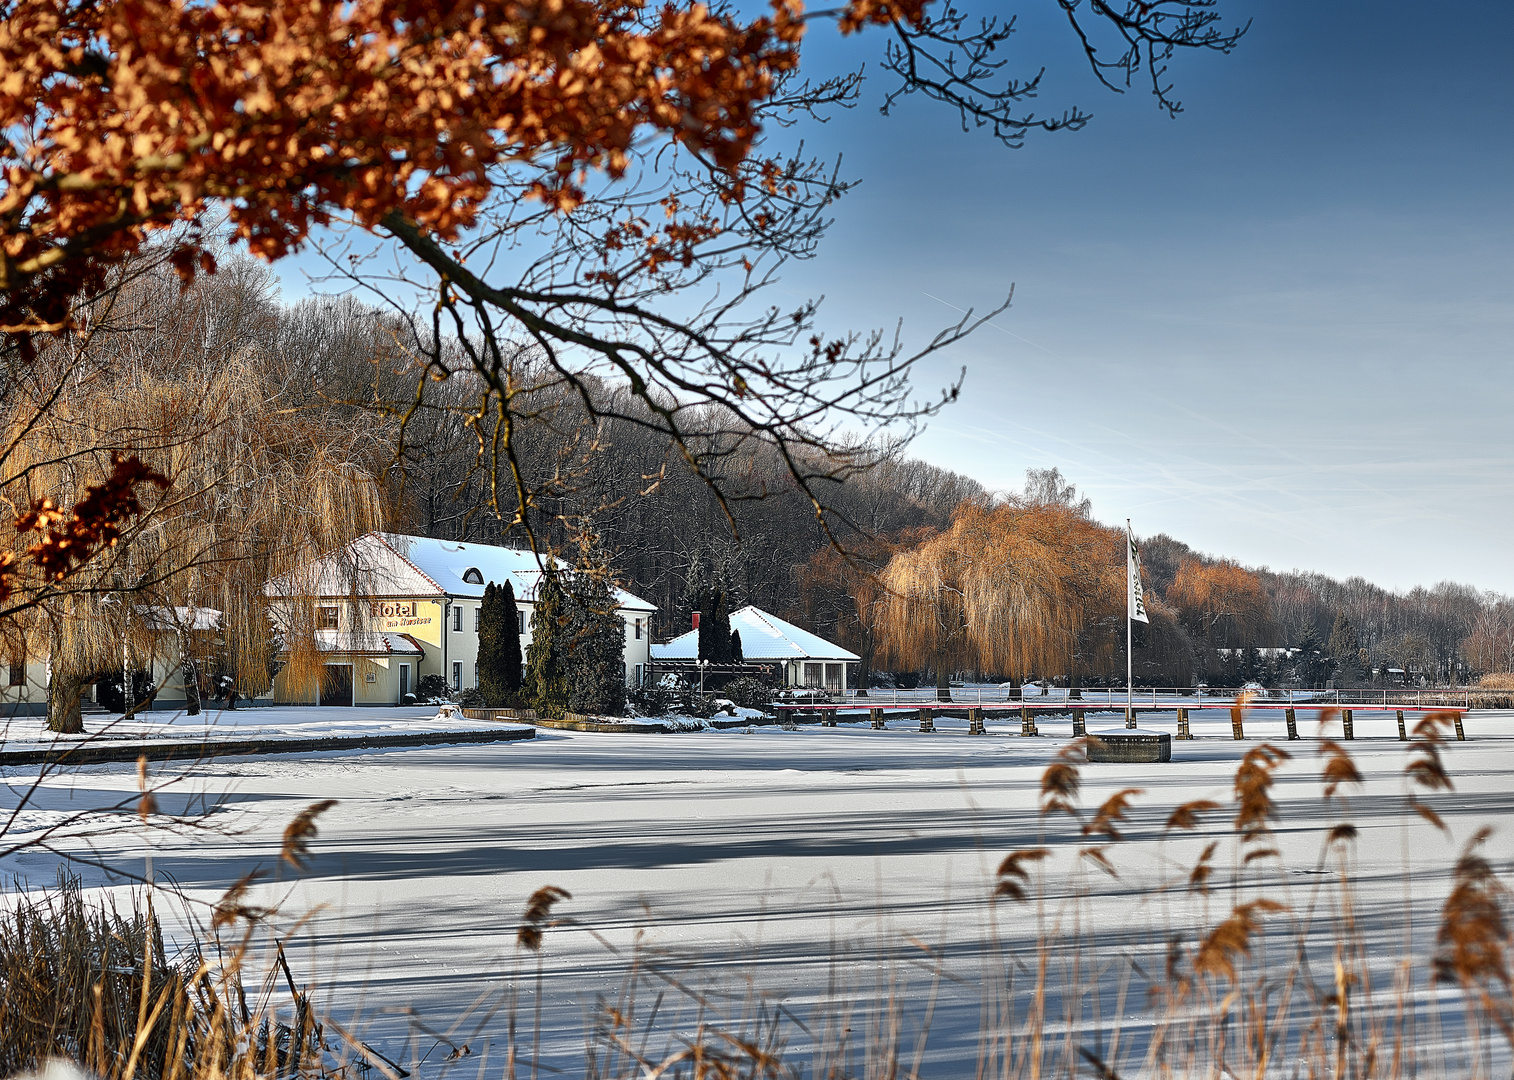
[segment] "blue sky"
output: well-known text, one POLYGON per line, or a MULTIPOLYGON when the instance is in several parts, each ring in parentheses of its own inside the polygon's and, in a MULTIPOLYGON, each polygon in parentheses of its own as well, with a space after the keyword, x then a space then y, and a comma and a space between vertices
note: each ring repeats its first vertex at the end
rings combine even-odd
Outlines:
MULTIPOLYGON (((1170 71, 1185 113, 1169 120, 1141 88, 1116 96, 1093 82, 1052 0, 1026 0, 1010 57, 1022 75, 1048 65, 1040 107, 1051 113, 1077 102, 1095 117, 1084 131, 1037 136, 1009 151, 931 102, 910 99, 889 119, 876 112, 887 79, 872 79, 860 107, 805 133, 814 152, 844 154, 844 172, 864 182, 841 205, 819 258, 787 272, 779 301, 824 293, 823 325, 832 332, 895 324, 919 342, 969 308, 991 307, 1015 284, 1015 307, 964 343, 920 366, 915 381, 930 392, 967 367, 966 393, 917 440, 915 454, 999 488, 1018 487, 1027 467, 1057 466, 1093 499, 1096 516, 1113 523, 1130 516, 1139 535, 1163 532, 1249 564, 1363 576, 1395 589, 1451 579, 1514 594, 1514 384, 1508 369, 1514 326, 1514 63, 1514 7, 1490 3, 1222 1, 1233 21, 1255 20, 1234 54, 1177 56, 1170 71)), ((877 60, 884 38, 877 30, 843 42, 822 29, 805 42, 811 71, 877 60)), ((281 269, 289 297, 302 292, 297 262, 281 269)))
MULTIPOLYGON (((922 388, 940 386, 966 365, 966 393, 915 444, 918 455, 1000 487, 1018 486, 1027 466, 1057 466, 1091 496, 1102 520, 1132 519, 1139 534, 1164 532, 1247 563, 1364 576, 1397 589, 1449 579, 1514 593, 1514 384, 1508 372, 1514 317, 1514 146, 1513 9, 1493 4, 1309 3, 1226 4, 1254 27, 1235 54, 1175 58, 1171 71, 1186 112, 1169 120, 1141 90, 1117 97, 1096 86, 1055 21, 1023 19, 1015 50, 1050 67, 1041 101, 1049 112, 1075 101, 1095 115, 1085 131, 1034 137, 1016 152, 959 129, 950 113, 921 100, 885 120, 874 107, 883 82, 875 79, 869 103, 810 136, 841 153, 863 186, 843 203, 820 258, 786 276, 793 294, 824 292, 833 326, 888 324, 900 316, 919 339, 964 308, 989 306, 1015 283, 1014 309, 916 374, 922 388)), ((869 57, 866 39, 850 45, 813 41, 827 62, 869 57)))

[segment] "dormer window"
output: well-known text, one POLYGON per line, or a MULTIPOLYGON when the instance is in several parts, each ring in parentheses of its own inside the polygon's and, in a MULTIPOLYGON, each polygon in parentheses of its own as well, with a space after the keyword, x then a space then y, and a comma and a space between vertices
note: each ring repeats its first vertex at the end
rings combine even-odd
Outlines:
POLYGON ((464 582, 475 585, 480 585, 484 584, 484 579, 479 569, 475 568, 468 568, 462 576, 464 582))

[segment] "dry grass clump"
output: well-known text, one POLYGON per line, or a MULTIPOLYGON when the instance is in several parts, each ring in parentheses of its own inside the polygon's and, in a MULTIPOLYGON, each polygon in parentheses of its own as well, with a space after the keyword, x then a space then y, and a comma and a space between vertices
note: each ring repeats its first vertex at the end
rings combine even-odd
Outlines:
POLYGON ((64 876, 57 887, 41 898, 16 897, 0 922, 0 1076, 35 1071, 52 1058, 71 1059, 102 1080, 192 1080, 326 1074, 318 1024, 302 996, 294 999, 295 1026, 276 1018, 271 1000, 251 1001, 241 979, 241 948, 217 955, 192 942, 175 952, 168 949, 150 897, 138 895, 125 913, 109 903, 87 904, 77 879, 64 876))
POLYGON ((0 1076, 38 1068, 48 1057, 70 1057, 100 1076, 137 1075, 155 1080, 181 1074, 201 1050, 207 1028, 184 1014, 201 1010, 201 989, 194 984, 201 961, 193 954, 169 960, 159 925, 136 907, 125 915, 110 907, 86 907, 76 878, 63 878, 57 890, 39 900, 19 900, 0 922, 0 1076), (153 1003, 155 1020, 166 1006, 178 1013, 164 1023, 143 1024, 140 1013, 147 1002, 153 1003))
MULTIPOLYGON (((170 890, 154 889, 132 894, 127 911, 107 900, 87 901, 77 878, 63 875, 56 888, 40 896, 12 895, 0 915, 0 1077, 36 1072, 52 1059, 70 1059, 101 1080, 337 1080, 372 1067, 361 1044, 352 1051, 341 1028, 324 1021, 288 966, 283 941, 267 924, 276 911, 246 903, 247 890, 261 872, 254 868, 215 903, 205 936, 170 949, 158 917, 158 903, 184 900, 170 890), (249 985, 245 976, 254 958, 254 938, 266 930, 266 942, 256 965, 264 974, 249 985)), ((326 799, 302 812, 285 832, 281 861, 300 869, 316 831, 313 820, 333 803, 326 799)), ((195 912, 185 904, 185 922, 196 925, 195 912)))
POLYGON ((1469 705, 1474 708, 1485 709, 1507 709, 1514 708, 1514 672, 1487 673, 1478 681, 1477 688, 1469 692, 1469 705))

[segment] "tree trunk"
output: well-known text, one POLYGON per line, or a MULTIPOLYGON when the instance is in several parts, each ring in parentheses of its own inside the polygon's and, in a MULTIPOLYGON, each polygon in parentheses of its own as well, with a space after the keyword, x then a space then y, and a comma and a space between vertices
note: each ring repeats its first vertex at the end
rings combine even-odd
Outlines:
POLYGON ((62 675, 55 673, 49 684, 47 726, 50 731, 62 734, 80 734, 84 732, 80 702, 82 691, 87 684, 83 679, 72 675, 62 675))
POLYGON ((871 632, 864 630, 858 670, 858 679, 855 697, 868 697, 868 691, 874 646, 871 632))
POLYGON ((937 701, 952 701, 950 691, 950 668, 944 657, 938 657, 936 664, 937 701))
POLYGON ((197 716, 202 712, 202 706, 199 689, 199 676, 197 667, 193 661, 186 656, 181 665, 181 670, 186 702, 185 709, 187 716, 197 716))

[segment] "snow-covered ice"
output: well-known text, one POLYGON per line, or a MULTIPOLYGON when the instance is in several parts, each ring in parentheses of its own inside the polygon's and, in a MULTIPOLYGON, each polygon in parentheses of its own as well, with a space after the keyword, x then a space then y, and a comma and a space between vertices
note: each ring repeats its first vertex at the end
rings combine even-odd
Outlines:
POLYGON ((189 741, 253 738, 309 738, 498 729, 499 723, 441 716, 436 704, 376 709, 253 705, 230 709, 207 707, 196 717, 169 710, 146 711, 125 719, 119 714, 87 715, 84 735, 59 735, 47 729, 44 717, 28 716, 0 719, 0 750, 34 748, 39 744, 64 743, 177 740, 189 741))
MULTIPOLYGON (((1082 805, 1090 809, 1121 788, 1139 787, 1122 841, 1107 851, 1120 877, 1073 868, 1085 839, 1068 819, 1039 816, 1040 774, 1071 735, 1067 718, 1039 717, 1040 738, 1018 738, 1019 720, 990 718, 988 737, 969 737, 966 720, 938 719, 934 735, 901 717, 879 732, 860 724, 642 735, 542 731, 530 742, 215 760, 197 765, 165 807, 224 799, 212 818, 228 833, 153 840, 153 871, 209 903, 256 862, 273 868, 283 825, 314 799, 339 799, 321 819, 308 873, 260 887, 290 915, 325 906, 302 934, 297 960, 340 1018, 359 1010, 369 1042, 406 1061, 445 1054, 399 1010, 413 1009, 440 1030, 459 1017, 473 1053, 503 1053, 502 1013, 475 1033, 473 1021, 514 960, 514 933, 528 895, 548 883, 574 894, 555 911, 573 922, 547 931, 543 988, 547 1064, 580 1074, 581 1021, 599 993, 613 995, 638 932, 689 979, 741 990, 751 984, 786 1000, 796 1015, 835 977, 870 994, 885 968, 906 1000, 918 1005, 931 979, 919 944, 935 949, 946 972, 924 1059, 928 1076, 971 1076, 978 1054, 983 944, 992 934, 987 897, 1005 853, 1046 841, 1058 854, 1046 871, 1049 919, 1072 883, 1090 889, 1082 932, 1100 963, 1161 956, 1169 932, 1205 917, 1198 899, 1151 888, 1171 868, 1190 866, 1205 843, 1229 836, 1229 809, 1215 813, 1196 834, 1164 839, 1163 825, 1175 805, 1203 797, 1231 807, 1233 773, 1244 753, 1265 738, 1295 754, 1278 772, 1276 841, 1285 868, 1268 870, 1269 889, 1302 912, 1320 880, 1322 836, 1342 815, 1321 802, 1318 726, 1300 717, 1302 740, 1287 745, 1280 713, 1248 717, 1246 742, 1232 742, 1227 712, 1194 716, 1195 742, 1176 742, 1168 765, 1084 765, 1082 805)), ((1403 768, 1408 758, 1391 714, 1358 714, 1352 753, 1367 782, 1350 796, 1359 919, 1387 963, 1400 954, 1407 902, 1422 951, 1428 947, 1458 847, 1482 824, 1500 826, 1485 851, 1501 871, 1514 859, 1514 713, 1470 713, 1467 742, 1447 744, 1444 758, 1457 788, 1426 799, 1446 818, 1455 842, 1406 812, 1403 768), (1412 900, 1405 902, 1405 861, 1412 871, 1412 900)), ((137 782, 132 765, 87 766, 52 778, 18 825, 31 828, 63 810, 131 795, 137 782)), ((424 724, 423 710, 337 717, 330 710, 308 721, 330 734, 368 725, 424 724)), ((93 841, 103 861, 141 872, 144 847, 136 831, 93 841)), ((1036 906, 999 905, 998 934, 1024 947, 1038 933, 1036 906)), ((38 887, 54 880, 56 858, 24 851, 0 867, 38 887)), ((235 720, 290 732, 301 720, 249 709, 235 720)), ((10 804, 35 772, 9 770, 10 804)), ((1142 727, 1176 730, 1171 714, 1142 715, 1142 727)), ((1112 715, 1089 717, 1090 727, 1118 727, 1112 715)), ((87 884, 108 886, 101 872, 85 868, 87 884)))

